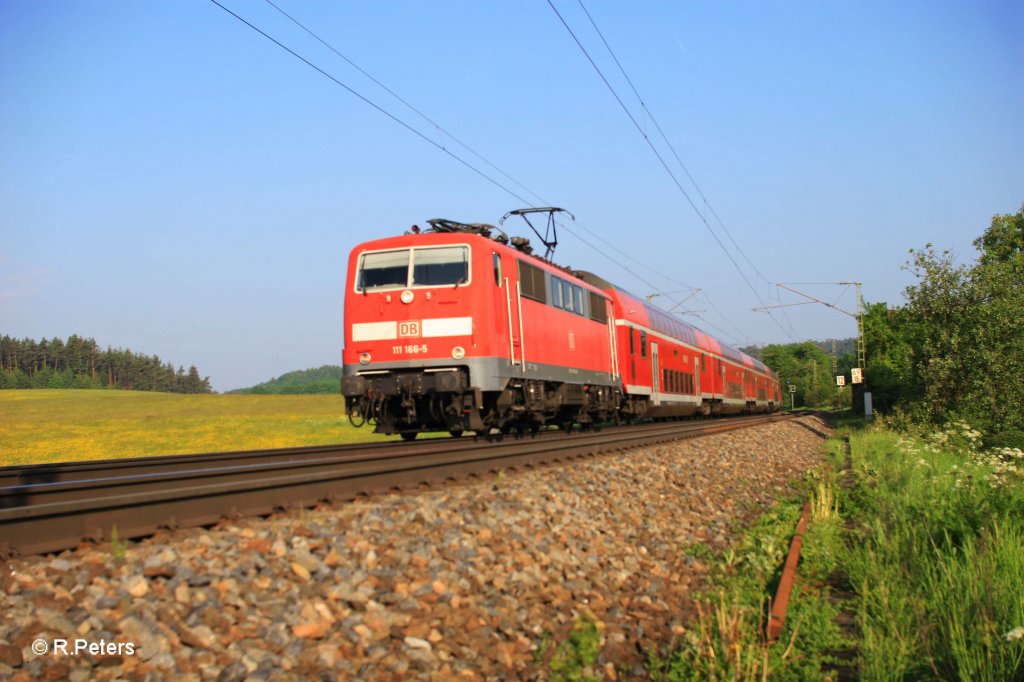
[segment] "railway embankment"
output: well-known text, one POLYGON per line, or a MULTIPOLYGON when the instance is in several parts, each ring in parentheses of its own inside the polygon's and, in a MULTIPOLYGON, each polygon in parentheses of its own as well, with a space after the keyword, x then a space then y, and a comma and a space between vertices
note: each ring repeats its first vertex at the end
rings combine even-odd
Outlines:
POLYGON ((378 496, 349 503, 155 536, 139 543, 117 543, 7 562, 0 576, 0 677, 84 680, 173 676, 188 679, 308 679, 325 673, 333 679, 548 679, 574 633, 591 632, 597 651, 589 672, 606 679, 642 676, 648 652, 663 650, 686 631, 695 614, 694 595, 708 574, 707 558, 731 545, 744 526, 823 460, 821 420, 810 415, 796 420, 525 471, 510 471, 448 486, 378 496), (70 654, 53 651, 64 640, 70 654))

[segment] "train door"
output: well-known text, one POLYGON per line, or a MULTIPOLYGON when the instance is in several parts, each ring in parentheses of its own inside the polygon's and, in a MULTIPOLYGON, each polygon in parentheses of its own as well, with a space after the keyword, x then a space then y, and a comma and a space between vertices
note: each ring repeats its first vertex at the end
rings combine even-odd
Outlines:
POLYGON ((695 355, 693 360, 694 366, 695 388, 695 394, 699 399, 701 396, 701 374, 702 368, 700 355, 695 355))
POLYGON ((512 317, 509 310, 509 285, 505 266, 500 253, 493 251, 490 255, 490 261, 494 270, 494 294, 491 308, 495 318, 495 338, 499 340, 494 352, 503 353, 508 361, 509 365, 513 365, 512 328, 512 317))
POLYGON ((525 370, 525 361, 522 334, 523 327, 521 317, 521 293, 516 259, 507 255, 503 256, 495 253, 495 258, 499 260, 497 267, 502 270, 501 276, 503 292, 503 299, 500 304, 508 325, 508 353, 510 365, 521 365, 525 370))
MULTIPOLYGON (((602 298, 599 304, 604 307, 606 323, 608 329, 610 349, 610 357, 612 373, 613 378, 616 382, 620 381, 622 370, 619 365, 620 357, 618 351, 617 329, 615 323, 610 301, 602 298)), ((591 304, 593 305, 595 301, 595 297, 591 293, 591 304)))
POLYGON ((658 344, 652 341, 650 345, 651 347, 652 369, 652 405, 660 405, 660 372, 659 363, 658 344))

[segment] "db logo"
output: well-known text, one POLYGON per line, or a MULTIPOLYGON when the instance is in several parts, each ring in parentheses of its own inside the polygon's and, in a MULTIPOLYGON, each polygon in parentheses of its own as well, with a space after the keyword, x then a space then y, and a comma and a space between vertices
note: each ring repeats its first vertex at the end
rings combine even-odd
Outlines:
POLYGON ((419 337, 421 333, 420 329, 421 323, 418 321, 407 321, 403 322, 399 322, 398 331, 398 337, 419 337))

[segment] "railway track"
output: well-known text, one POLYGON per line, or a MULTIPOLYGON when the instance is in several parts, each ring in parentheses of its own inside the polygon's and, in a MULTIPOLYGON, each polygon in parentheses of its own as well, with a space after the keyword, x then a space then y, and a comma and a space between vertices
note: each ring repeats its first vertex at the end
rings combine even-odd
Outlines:
POLYGON ((674 422, 573 433, 553 432, 534 438, 425 440, 417 443, 366 444, 191 455, 0 468, 0 559, 72 549, 83 541, 109 541, 114 528, 122 539, 143 537, 159 530, 208 525, 225 518, 262 515, 286 508, 349 500, 362 495, 547 463, 749 427, 788 418, 785 414, 699 422, 674 422))

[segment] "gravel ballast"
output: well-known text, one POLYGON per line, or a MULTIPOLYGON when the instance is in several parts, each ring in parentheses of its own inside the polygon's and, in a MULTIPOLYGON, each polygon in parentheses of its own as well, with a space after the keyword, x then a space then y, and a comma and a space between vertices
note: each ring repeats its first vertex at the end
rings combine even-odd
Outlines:
POLYGON ((747 523, 776 499, 793 493, 788 484, 822 463, 822 420, 810 417, 532 470, 507 472, 444 487, 388 495, 267 518, 225 522, 213 528, 159 535, 121 550, 107 546, 6 562, 0 575, 0 679, 164 679, 222 680, 319 679, 547 679, 549 658, 583 612, 601 622, 603 646, 592 673, 606 679, 642 676, 646 650, 665 648, 691 622, 693 593, 708 568, 692 552, 697 543, 718 551, 730 545, 737 522, 747 523), (65 639, 68 656, 53 650, 65 639))

